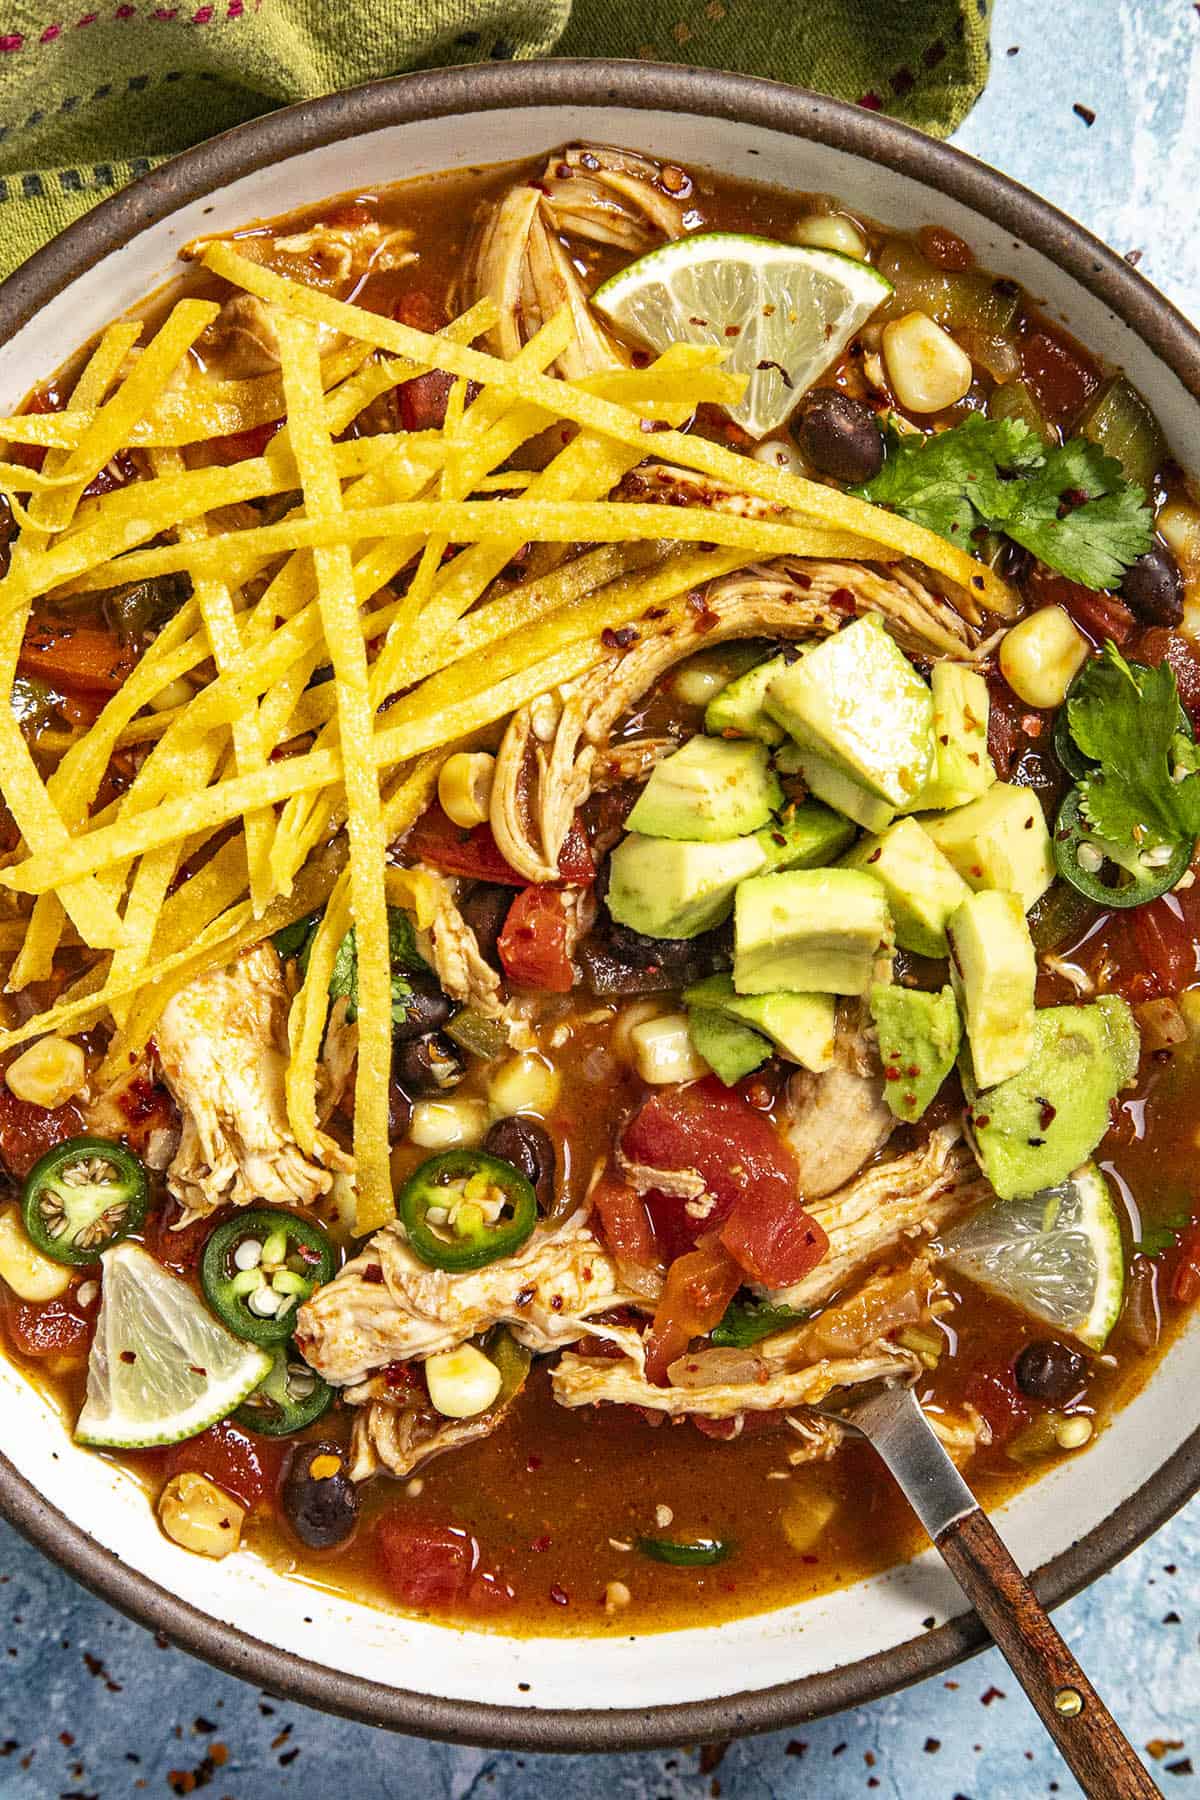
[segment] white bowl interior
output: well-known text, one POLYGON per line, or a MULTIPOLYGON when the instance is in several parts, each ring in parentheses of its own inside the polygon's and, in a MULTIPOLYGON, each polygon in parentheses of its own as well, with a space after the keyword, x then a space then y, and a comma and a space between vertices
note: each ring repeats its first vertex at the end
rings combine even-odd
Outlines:
MULTIPOLYGON (((514 1708, 654 1707, 760 1689, 837 1668, 917 1636, 931 1613, 941 1622, 966 1610, 961 1594, 933 1554, 814 1602, 709 1629, 673 1633, 665 1656, 663 1639, 520 1639, 468 1633, 393 1617, 276 1575, 244 1551, 216 1565, 178 1550, 161 1534, 136 1483, 70 1441, 56 1412, 10 1365, 0 1361, 4 1453, 46 1499, 120 1559, 203 1612, 258 1639, 339 1671, 423 1693, 514 1708)), ((836 193, 853 208, 904 228, 935 219, 962 233, 984 265, 1017 278, 1080 337, 1123 365, 1150 401, 1177 450, 1199 440, 1197 403, 1122 321, 1046 258, 962 205, 887 167, 779 132, 697 115, 558 106, 518 108, 389 127, 291 157, 238 180, 141 233, 55 297, 0 352, 0 405, 6 410, 75 346, 172 275, 176 249, 194 235, 237 227, 352 188, 438 170, 522 157, 584 135, 780 186, 836 193)), ((1003 1512, 1003 1530, 1023 1567, 1041 1566, 1098 1525, 1157 1470, 1200 1423, 1200 1331, 1200 1325, 1182 1335, 1153 1380, 1087 1453, 1018 1496, 1003 1512)))

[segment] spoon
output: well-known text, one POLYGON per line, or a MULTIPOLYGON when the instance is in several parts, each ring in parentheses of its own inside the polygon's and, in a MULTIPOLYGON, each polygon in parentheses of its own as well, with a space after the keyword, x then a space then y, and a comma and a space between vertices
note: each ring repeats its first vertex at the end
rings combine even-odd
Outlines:
POLYGON ((883 1460, 980 1619, 1006 1659, 1089 1800, 1161 1800, 1160 1792, 1046 1613, 991 1522, 956 1469, 925 1416, 910 1385, 904 1383, 879 1387, 863 1397, 816 1409, 869 1441, 883 1460))

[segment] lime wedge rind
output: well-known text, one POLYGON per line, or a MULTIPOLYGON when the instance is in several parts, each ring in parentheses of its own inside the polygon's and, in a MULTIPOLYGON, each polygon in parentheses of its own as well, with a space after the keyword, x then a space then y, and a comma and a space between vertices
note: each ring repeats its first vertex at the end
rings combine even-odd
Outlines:
POLYGON ((1095 1164, 1086 1164, 1059 1186, 1023 1199, 991 1202, 944 1236, 938 1247, 942 1260, 986 1291, 998 1294, 1054 1328, 1067 1332, 1093 1351, 1101 1351, 1120 1314, 1124 1292, 1124 1257, 1118 1212, 1106 1180, 1095 1164))
POLYGON ((617 329, 660 352, 674 343, 715 344, 725 353, 725 367, 748 377, 743 399, 726 410, 754 437, 764 437, 782 425, 804 392, 825 372, 892 289, 890 281, 871 266, 839 252, 735 233, 705 233, 675 240, 652 251, 606 281, 592 297, 593 304, 617 329))
POLYGON ((237 1338, 216 1320, 190 1288, 135 1243, 122 1243, 104 1254, 101 1308, 88 1366, 86 1399, 74 1433, 78 1443, 99 1448, 134 1449, 167 1446, 199 1433, 234 1411, 262 1380, 272 1364, 268 1353, 237 1338))

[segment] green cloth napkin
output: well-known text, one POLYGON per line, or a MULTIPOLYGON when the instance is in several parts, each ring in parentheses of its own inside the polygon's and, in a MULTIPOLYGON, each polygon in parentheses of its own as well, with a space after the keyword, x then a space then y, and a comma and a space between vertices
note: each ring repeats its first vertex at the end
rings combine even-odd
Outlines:
POLYGON ((741 70, 836 94, 944 136, 962 120, 986 81, 990 0, 212 0, 8 0, 0 20, 0 276, 8 273, 61 228, 156 162, 240 122, 279 106, 407 70, 547 55, 632 57, 741 70))

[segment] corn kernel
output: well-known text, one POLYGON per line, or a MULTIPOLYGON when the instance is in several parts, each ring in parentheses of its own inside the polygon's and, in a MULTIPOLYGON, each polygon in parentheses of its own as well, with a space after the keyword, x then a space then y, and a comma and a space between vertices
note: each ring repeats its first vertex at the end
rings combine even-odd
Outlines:
POLYGON ((606 1584, 605 1595, 605 1612, 610 1616, 627 1607, 631 1604, 632 1596, 631 1591, 625 1582, 613 1581, 606 1584))
POLYGON ((443 765, 438 777, 438 797, 442 808, 456 825, 468 829, 487 821, 495 769, 495 756, 482 752, 459 752, 451 755, 443 765))
POLYGON ((900 404, 912 413, 936 413, 961 401, 970 389, 973 377, 971 360, 953 338, 925 314, 915 310, 885 325, 882 335, 882 349, 889 383, 900 404))
POLYGON ((700 1078, 709 1072, 708 1064, 697 1053, 691 1041, 686 1013, 674 1013, 647 1020, 633 1027, 630 1033, 635 1068, 644 1082, 657 1085, 691 1081, 700 1078))
POLYGON ((1066 1450, 1076 1450, 1085 1446, 1090 1440, 1093 1434, 1092 1421, 1085 1415, 1068 1415, 1056 1425, 1054 1434, 1059 1448, 1066 1450))
POLYGON ((835 1496, 800 1487, 790 1494, 781 1515, 781 1522, 784 1534, 791 1548, 801 1554, 807 1554, 813 1550, 832 1521, 838 1509, 838 1501, 835 1496))
POLYGON ((1186 573, 1188 565, 1200 566, 1200 511, 1183 499, 1171 498, 1163 505, 1155 520, 1156 529, 1186 573))
POLYGON ((190 683, 183 676, 175 678, 150 699, 149 704, 154 711, 168 711, 188 704, 193 697, 195 691, 190 683))
POLYGON ((65 1104, 83 1087, 86 1076, 86 1063, 83 1050, 77 1043, 51 1034, 34 1042, 5 1069, 5 1079, 10 1091, 19 1100, 50 1110, 65 1104))
POLYGON ((1025 704, 1039 708, 1052 708, 1062 704, 1071 682, 1089 655, 1089 645, 1064 609, 1058 606, 1046 606, 1031 614, 1012 628, 1003 639, 998 653, 1001 671, 1012 689, 1025 704))
POLYGON ((0 1277, 20 1300, 37 1304, 61 1297, 71 1285, 73 1273, 70 1268, 43 1255, 34 1245, 25 1231, 18 1207, 12 1204, 0 1211, 0 1277))
POLYGON ((219 1560, 239 1547, 245 1513, 244 1507, 203 1475, 191 1471, 174 1476, 166 1485, 158 1502, 159 1517, 165 1534, 184 1549, 219 1560))
POLYGON ((659 999, 648 998, 631 1002, 620 1010, 614 1022, 610 1039, 611 1050, 619 1060, 630 1066, 635 1064, 635 1047, 632 1034, 639 1025, 663 1015, 664 1005, 659 999))
POLYGON ((488 1128, 488 1110, 484 1102, 463 1097, 444 1100, 418 1100, 413 1106, 409 1129, 409 1140, 418 1147, 435 1150, 474 1146, 481 1142, 488 1128))
POLYGON ((547 1060, 536 1054, 527 1052, 512 1056, 496 1067, 488 1082, 489 1096, 494 1112, 505 1117, 524 1112, 546 1115, 553 1111, 559 1095, 560 1079, 558 1073, 547 1060))
POLYGON ((866 239, 855 223, 844 214, 809 214, 799 220, 791 232, 793 241, 802 245, 832 250, 862 261, 867 253, 866 239))
POLYGON ((500 1394, 501 1374, 498 1366, 471 1344, 463 1344, 456 1349, 429 1357, 424 1366, 429 1395, 435 1409, 444 1416, 452 1418, 472 1418, 488 1410, 500 1394))

